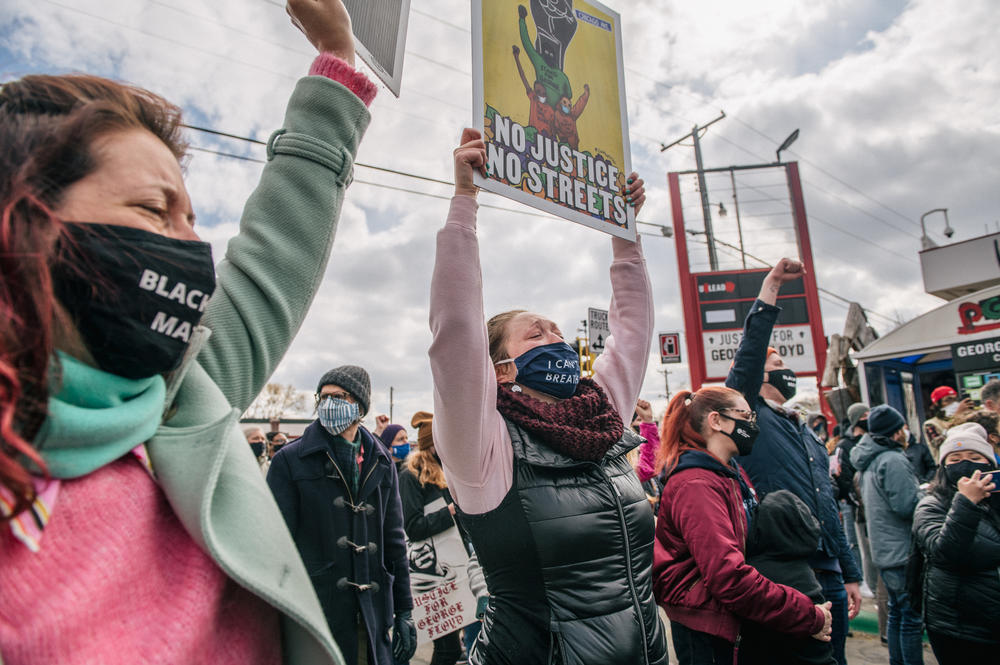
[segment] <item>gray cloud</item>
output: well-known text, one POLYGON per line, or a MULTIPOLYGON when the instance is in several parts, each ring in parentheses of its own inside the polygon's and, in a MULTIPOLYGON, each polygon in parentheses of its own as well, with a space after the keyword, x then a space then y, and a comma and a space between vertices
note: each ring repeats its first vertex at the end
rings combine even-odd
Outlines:
MULTIPOLYGON (((693 168, 693 151, 680 146, 660 154, 659 141, 670 142, 725 109, 731 117, 712 127, 703 142, 707 166, 773 160, 776 142, 798 127, 802 136, 785 158, 800 160, 819 284, 891 317, 910 318, 939 302, 923 293, 918 265, 919 214, 946 205, 959 237, 978 235, 998 218, 994 160, 1000 149, 1000 124, 995 113, 1000 89, 1000 58, 994 45, 1000 19, 991 0, 948 0, 742 3, 734 0, 696 3, 609 2, 623 12, 623 28, 634 163, 648 181, 648 201, 641 219, 671 225, 665 172, 693 168), (823 172, 850 183, 892 210, 887 210, 823 172)), ((309 47, 278 6, 245 0, 142 2, 83 0, 13 0, 0 6, 0 71, 7 78, 34 71, 83 71, 126 79, 161 93, 182 106, 195 123, 262 139, 281 123, 284 101, 310 62, 309 47)), ((331 365, 349 362, 367 366, 375 380, 374 410, 388 412, 388 386, 395 387, 396 420, 430 406, 427 306, 435 236, 447 213, 447 202, 356 182, 351 188, 323 286, 301 330, 273 379, 311 390, 317 375, 331 365)), ((480 223, 486 313, 523 306, 548 315, 572 336, 589 306, 607 306, 609 239, 574 224, 483 208, 480 223)), ((471 116, 471 77, 470 42, 469 33, 413 13, 401 99, 383 91, 372 108, 373 121, 357 160, 443 179, 451 176, 451 148, 471 116)), ((259 175, 260 165, 194 152, 186 175, 203 234, 219 256, 259 175)), ((655 291, 657 330, 683 330, 673 240, 646 236, 644 245, 655 291)), ((419 0, 414 7, 461 26, 469 26, 468 3, 457 0, 419 0)), ((356 179, 447 195, 449 188, 358 168, 356 179)), ((261 147, 192 134, 195 145, 262 158, 261 147)), ((662 408, 663 378, 652 355, 643 393, 662 408)), ((822 303, 827 332, 839 332, 845 309, 824 296, 822 303)), ((761 231, 749 241, 769 261, 787 249, 761 231)), ((524 211, 518 204, 485 194, 481 202, 524 211)), ((731 216, 719 223, 721 239, 734 238, 731 216)), ((712 199, 728 202, 727 183, 720 181, 712 199)), ((684 364, 670 378, 675 389, 687 380, 684 364)), ((697 205, 687 180, 685 205, 697 205)), ((692 244, 692 255, 701 260, 705 247, 692 244)))

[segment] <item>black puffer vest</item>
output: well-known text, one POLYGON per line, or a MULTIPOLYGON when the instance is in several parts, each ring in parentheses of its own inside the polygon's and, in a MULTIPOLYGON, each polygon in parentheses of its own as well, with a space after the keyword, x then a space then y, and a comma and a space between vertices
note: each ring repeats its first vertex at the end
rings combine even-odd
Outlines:
POLYGON ((512 488, 497 508, 481 515, 460 514, 484 570, 491 597, 480 635, 470 657, 470 665, 665 665, 668 661, 665 635, 653 597, 651 575, 654 535, 653 513, 640 483, 625 454, 644 440, 629 429, 598 463, 574 460, 532 440, 527 432, 508 421, 514 456, 512 488))

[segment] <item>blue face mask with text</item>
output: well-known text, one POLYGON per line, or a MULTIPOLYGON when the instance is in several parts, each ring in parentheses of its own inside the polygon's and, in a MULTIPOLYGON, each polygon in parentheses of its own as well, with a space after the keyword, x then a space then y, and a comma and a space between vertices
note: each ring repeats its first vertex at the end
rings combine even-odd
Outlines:
POLYGON ((575 350, 564 341, 533 348, 514 359, 514 363, 518 371, 516 381, 520 384, 561 399, 571 397, 575 394, 580 378, 579 356, 575 350))

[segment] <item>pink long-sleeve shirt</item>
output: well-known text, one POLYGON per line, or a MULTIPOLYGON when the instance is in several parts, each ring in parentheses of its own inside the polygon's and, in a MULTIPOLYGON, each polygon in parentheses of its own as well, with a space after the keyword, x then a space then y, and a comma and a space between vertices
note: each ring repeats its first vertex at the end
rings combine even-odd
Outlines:
MULTIPOLYGON (((452 496, 465 513, 480 514, 495 509, 513 486, 513 453, 509 432, 496 406, 497 377, 489 355, 476 224, 477 203, 472 196, 454 196, 445 226, 438 234, 436 261, 431 285, 430 322, 433 340, 429 353, 434 386, 434 440, 452 496)), ((594 379, 605 391, 612 404, 624 420, 631 419, 647 365, 653 330, 653 313, 651 287, 640 243, 612 238, 613 260, 611 267, 612 300, 609 312, 610 337, 594 368, 594 379)))

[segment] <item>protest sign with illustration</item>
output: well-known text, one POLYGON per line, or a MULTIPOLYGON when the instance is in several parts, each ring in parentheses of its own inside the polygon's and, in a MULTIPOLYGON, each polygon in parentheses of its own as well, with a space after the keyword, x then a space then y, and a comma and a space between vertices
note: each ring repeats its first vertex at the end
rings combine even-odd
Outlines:
MULTIPOLYGON (((418 644, 431 641, 476 621, 476 600, 469 585, 468 568, 469 557, 456 525, 425 540, 408 542, 411 586, 414 605, 412 616, 417 630, 418 644)), ((424 514, 432 514, 447 506, 442 498, 424 506, 424 514)))
POLYGON ((487 144, 487 177, 477 176, 478 186, 564 218, 625 238, 635 239, 634 211, 627 205, 622 192, 631 166, 626 112, 619 15, 598 2, 583 0, 473 0, 473 39, 474 123, 482 130, 487 144))

